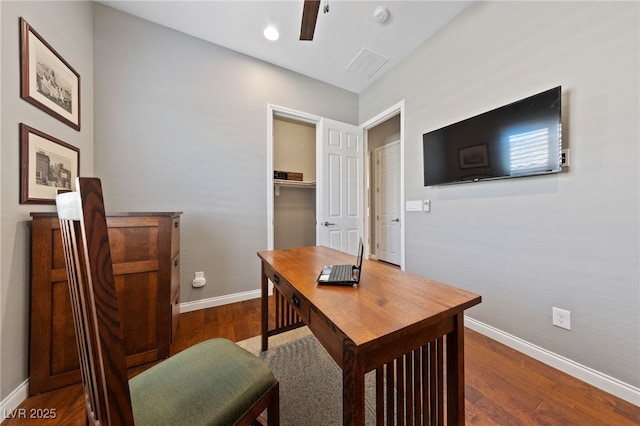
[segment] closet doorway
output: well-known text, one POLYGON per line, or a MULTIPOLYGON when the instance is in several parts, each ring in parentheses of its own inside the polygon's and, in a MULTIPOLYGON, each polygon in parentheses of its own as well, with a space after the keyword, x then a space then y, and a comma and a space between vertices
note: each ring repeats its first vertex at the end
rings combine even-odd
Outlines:
POLYGON ((322 245, 356 255, 360 236, 366 239, 364 194, 365 186, 363 129, 357 126, 276 106, 268 105, 267 160, 268 164, 267 191, 267 249, 275 249, 313 245, 322 245), (315 242, 312 236, 315 229, 315 242), (315 215, 311 214, 315 207, 315 215))
POLYGON ((274 192, 273 207, 274 249, 281 249, 316 245, 316 124, 304 121, 300 121, 289 117, 275 115, 273 119, 273 146, 274 192))

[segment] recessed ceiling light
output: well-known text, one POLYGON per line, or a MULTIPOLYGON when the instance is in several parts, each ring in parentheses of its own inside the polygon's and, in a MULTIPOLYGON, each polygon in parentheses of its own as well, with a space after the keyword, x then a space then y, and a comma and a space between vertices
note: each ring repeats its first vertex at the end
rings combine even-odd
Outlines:
POLYGON ((274 41, 279 39, 279 33, 276 28, 272 27, 274 26, 268 26, 264 31, 264 36, 269 40, 274 41))

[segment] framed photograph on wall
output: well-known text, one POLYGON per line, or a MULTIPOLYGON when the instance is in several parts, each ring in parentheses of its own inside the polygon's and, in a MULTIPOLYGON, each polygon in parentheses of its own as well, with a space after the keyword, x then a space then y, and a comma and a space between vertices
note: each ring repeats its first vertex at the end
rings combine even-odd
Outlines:
POLYGON ((80 154, 79 149, 42 132, 21 123, 20 128, 20 204, 55 204, 55 196, 58 190, 75 190, 75 178, 79 175, 80 165, 80 154))
POLYGON ((20 17, 21 97, 32 104, 75 129, 80 131, 80 76, 24 19, 20 17))
POLYGON ((485 167, 489 165, 488 153, 486 144, 481 144, 460 149, 458 150, 459 158, 459 165, 461 169, 481 167, 485 167))

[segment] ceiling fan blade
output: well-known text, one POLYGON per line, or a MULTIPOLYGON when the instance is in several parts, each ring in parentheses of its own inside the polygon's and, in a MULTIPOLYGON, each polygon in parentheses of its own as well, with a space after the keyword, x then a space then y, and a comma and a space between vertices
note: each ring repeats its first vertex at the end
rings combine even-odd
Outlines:
POLYGON ((300 34, 300 40, 313 40, 313 37, 317 20, 320 4, 320 0, 305 0, 304 3, 302 18, 300 34))

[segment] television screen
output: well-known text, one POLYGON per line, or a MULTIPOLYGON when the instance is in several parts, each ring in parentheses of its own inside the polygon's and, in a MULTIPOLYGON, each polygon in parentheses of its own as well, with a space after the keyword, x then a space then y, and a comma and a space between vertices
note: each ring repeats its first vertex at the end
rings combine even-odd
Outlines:
POLYGON ((526 176, 561 172, 562 166, 561 113, 561 86, 549 90, 433 131, 423 134, 424 186, 470 182, 526 176))

